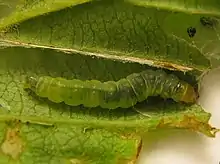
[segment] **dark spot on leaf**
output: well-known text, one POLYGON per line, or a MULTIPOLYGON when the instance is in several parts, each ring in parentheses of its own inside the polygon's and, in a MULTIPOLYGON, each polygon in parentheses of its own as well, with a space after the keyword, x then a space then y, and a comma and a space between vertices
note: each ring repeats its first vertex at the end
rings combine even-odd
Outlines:
POLYGON ((211 28, 215 27, 217 24, 218 23, 216 19, 209 17, 201 17, 200 20, 200 22, 203 26, 211 28))
POLYGON ((187 32, 189 36, 190 38, 191 36, 191 38, 195 36, 196 32, 196 28, 192 27, 188 27, 190 28, 187 28, 187 32))

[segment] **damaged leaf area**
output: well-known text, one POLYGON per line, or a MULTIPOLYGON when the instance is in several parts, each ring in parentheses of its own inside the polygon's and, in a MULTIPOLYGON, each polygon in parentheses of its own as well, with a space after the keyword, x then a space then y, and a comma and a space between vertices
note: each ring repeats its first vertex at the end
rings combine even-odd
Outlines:
MULTIPOLYGON (((208 6, 201 0, 203 8, 201 10, 192 3, 185 1, 185 5, 171 1, 157 1, 157 4, 147 0, 100 0, 96 1, 88 0, 61 1, 55 0, 28 0, 0 2, 0 7, 11 6, 5 15, 1 13, 0 26, 0 140, 0 163, 10 163, 33 164, 37 163, 70 164, 132 164, 136 162, 142 149, 142 136, 149 131, 164 129, 186 129, 204 134, 209 137, 214 137, 218 130, 207 123, 211 115, 207 113, 197 104, 191 104, 177 103, 169 99, 165 100, 159 97, 150 97, 145 101, 127 109, 118 108, 113 110, 99 108, 87 108, 83 106, 69 106, 63 103, 54 103, 45 98, 41 98, 29 90, 24 88, 26 77, 43 76, 59 77, 70 79, 108 81, 117 81, 133 73, 138 73, 147 69, 161 69, 178 77, 196 87, 197 83, 196 79, 204 71, 208 71, 213 64, 210 60, 210 49, 203 48, 206 39, 218 42, 218 28, 205 28, 200 23, 200 18, 206 14, 218 14, 214 0, 208 6), (190 37, 186 29, 191 26, 197 28, 194 37, 190 37), (195 14, 189 13, 193 10, 202 12, 195 14), (171 3, 175 9, 175 13, 169 7, 171 3), (182 6, 181 10, 176 10, 178 6, 182 6), (208 11, 213 7, 213 13, 208 11), (184 21, 180 22, 183 17, 184 21)), ((216 55, 211 55, 213 60, 217 59, 216 55)))
POLYGON ((23 143, 19 135, 19 129, 15 128, 15 129, 8 128, 5 136, 5 139, 1 146, 1 149, 4 154, 9 156, 13 159, 15 159, 19 157, 22 151, 23 145, 22 145, 23 143))

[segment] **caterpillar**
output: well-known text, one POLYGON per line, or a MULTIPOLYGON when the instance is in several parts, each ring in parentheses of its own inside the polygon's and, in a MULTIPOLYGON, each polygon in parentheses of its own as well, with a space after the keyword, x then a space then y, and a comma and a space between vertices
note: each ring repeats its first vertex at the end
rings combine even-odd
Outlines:
POLYGON ((102 108, 112 109, 119 108, 128 108, 134 106, 136 103, 144 101, 149 96, 160 96, 163 98, 170 98, 177 102, 194 103, 196 100, 196 93, 194 89, 191 85, 186 82, 181 80, 176 76, 172 74, 168 74, 161 70, 146 70, 139 73, 134 73, 129 75, 125 78, 123 78, 117 81, 113 81, 101 82, 97 80, 88 80, 84 81, 77 79, 69 80, 59 77, 54 78, 49 76, 35 77, 32 76, 26 77, 25 88, 31 90, 40 97, 47 98, 51 101, 57 103, 63 102, 68 105, 73 106, 83 105, 86 107, 95 107, 99 106, 102 108))

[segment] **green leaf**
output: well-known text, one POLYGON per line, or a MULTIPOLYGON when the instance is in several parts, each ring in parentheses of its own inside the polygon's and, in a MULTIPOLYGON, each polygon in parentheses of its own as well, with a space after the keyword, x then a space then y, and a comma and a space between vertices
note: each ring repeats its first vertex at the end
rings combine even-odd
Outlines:
MULTIPOLYGON (((85 3, 61 10, 32 18, 22 22, 11 21, 10 17, 2 20, 2 41, 14 45, 27 45, 31 47, 40 47, 49 48, 54 47, 60 50, 80 53, 84 55, 90 55, 124 61, 136 62, 153 66, 186 71, 194 69, 203 70, 207 70, 210 66, 209 60, 205 58, 203 53, 200 50, 177 35, 172 34, 167 28, 173 24, 169 22, 169 18, 176 14, 169 10, 163 10, 156 8, 149 8, 138 6, 128 2, 120 1, 106 0, 104 1, 94 1, 85 3), (7 21, 11 23, 12 27, 8 27, 7 21)), ((189 23, 195 21, 199 22, 199 16, 196 15, 192 17, 190 14, 186 14, 186 19, 189 23)), ((181 34, 188 37, 187 29, 182 29, 181 34)), ((179 20, 178 16, 176 19, 179 20)))
POLYGON ((162 25, 163 30, 170 34, 180 39, 185 41, 189 44, 195 47, 201 51, 201 53, 211 61, 211 68, 218 67, 220 64, 220 48, 219 50, 220 38, 219 36, 220 32, 220 18, 219 20, 220 12, 220 2, 216 0, 190 0, 184 1, 172 0, 166 1, 168 0, 158 0, 154 1, 144 0, 128 0, 136 5, 140 6, 151 7, 156 7, 160 9, 167 10, 172 12, 172 14, 168 14, 165 16, 163 21, 159 21, 162 25), (202 25, 200 21, 201 17, 210 18, 215 21, 213 27, 202 25), (192 27, 196 28, 196 34, 192 39, 187 35, 186 31, 188 27, 192 27))
POLYGON ((7 0, 9 1, 0 2, 0 6, 3 10, 0 11, 0 17, 1 15, 5 16, 6 14, 9 15, 5 18, 2 18, 0 27, 1 26, 10 25, 8 24, 16 23, 20 21, 24 20, 40 15, 50 12, 62 9, 68 7, 80 4, 91 1, 92 0, 67 0, 63 1, 57 0, 19 0, 21 1, 15 0, 7 0))
POLYGON ((220 11, 219 9, 220 5, 219 1, 215 0, 208 0, 210 1, 204 0, 187 0, 183 1, 177 0, 157 0, 153 1, 149 0, 129 0, 127 1, 131 2, 136 5, 148 7, 157 7, 161 9, 163 9, 175 11, 179 11, 189 13, 193 13, 202 14, 200 13, 206 14, 220 15, 220 11))

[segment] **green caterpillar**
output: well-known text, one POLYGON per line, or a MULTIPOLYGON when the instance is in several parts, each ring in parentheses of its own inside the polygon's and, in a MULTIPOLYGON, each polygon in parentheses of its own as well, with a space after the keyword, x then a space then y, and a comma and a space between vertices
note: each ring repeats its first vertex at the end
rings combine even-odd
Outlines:
POLYGON ((151 70, 146 70, 139 73, 134 73, 118 81, 112 81, 102 82, 95 80, 90 80, 82 81, 77 79, 69 80, 59 77, 55 78, 47 76, 39 77, 27 77, 26 82, 25 88, 29 88, 39 96, 42 97, 47 98, 51 101, 57 103, 63 102, 68 105, 73 106, 77 106, 82 104, 86 107, 95 107, 99 106, 102 108, 114 109, 119 107, 124 108, 128 108, 134 106, 137 102, 141 102, 145 100, 149 96, 157 96, 159 95, 164 98, 171 98, 177 102, 181 101, 187 103, 194 103, 196 100, 196 93, 193 87, 189 84, 185 82, 180 80, 175 76, 171 74, 166 74, 164 71, 160 70, 155 71, 151 70))

